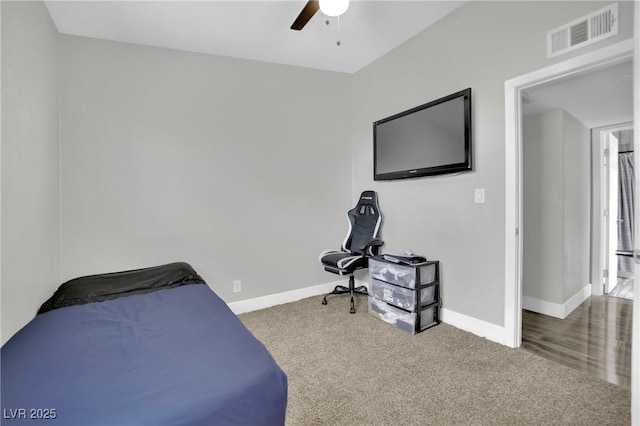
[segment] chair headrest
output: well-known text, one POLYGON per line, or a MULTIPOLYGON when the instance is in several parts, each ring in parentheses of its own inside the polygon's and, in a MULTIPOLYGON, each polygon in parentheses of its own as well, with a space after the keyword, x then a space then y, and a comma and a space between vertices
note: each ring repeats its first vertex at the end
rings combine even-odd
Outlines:
POLYGON ((362 253, 361 246, 372 238, 377 238, 382 220, 382 215, 379 209, 377 193, 374 191, 363 191, 355 207, 348 212, 348 216, 350 224, 349 230, 342 246, 343 250, 349 251, 355 253, 362 253))
POLYGON ((370 204, 377 205, 377 193, 374 191, 363 191, 360 196, 358 204, 370 204))

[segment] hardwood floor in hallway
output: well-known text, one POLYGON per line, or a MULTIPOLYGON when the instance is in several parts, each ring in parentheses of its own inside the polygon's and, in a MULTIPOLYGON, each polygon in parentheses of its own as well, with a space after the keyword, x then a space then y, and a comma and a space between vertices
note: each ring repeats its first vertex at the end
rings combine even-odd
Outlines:
POLYGON ((522 317, 522 348, 548 359, 608 381, 630 390, 631 374, 631 347, 632 301, 614 297, 602 296, 592 296, 577 308, 564 320, 524 310, 522 317))

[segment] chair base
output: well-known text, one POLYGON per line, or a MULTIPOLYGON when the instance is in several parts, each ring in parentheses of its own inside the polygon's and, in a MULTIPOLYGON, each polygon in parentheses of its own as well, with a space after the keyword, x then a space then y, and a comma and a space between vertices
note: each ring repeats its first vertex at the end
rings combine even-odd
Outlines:
POLYGON ((355 287, 355 283, 354 276, 350 274, 349 281, 349 288, 341 285, 336 286, 333 291, 327 294, 323 297, 322 304, 325 305, 327 304, 327 296, 337 294, 335 295, 350 293, 351 297, 350 304, 350 313, 355 315, 356 311, 354 301, 354 296, 356 293, 359 294, 368 295, 367 287, 363 286, 355 287))

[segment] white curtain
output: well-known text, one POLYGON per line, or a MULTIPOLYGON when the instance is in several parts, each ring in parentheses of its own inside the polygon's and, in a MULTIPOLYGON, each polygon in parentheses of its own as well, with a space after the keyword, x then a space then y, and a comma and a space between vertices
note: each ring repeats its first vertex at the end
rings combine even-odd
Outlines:
MULTIPOLYGON (((619 182, 618 215, 618 251, 633 251, 634 247, 634 193, 635 189, 634 166, 634 152, 619 153, 619 182)), ((628 272, 633 272, 633 258, 629 256, 618 256, 618 265, 619 271, 628 272)))

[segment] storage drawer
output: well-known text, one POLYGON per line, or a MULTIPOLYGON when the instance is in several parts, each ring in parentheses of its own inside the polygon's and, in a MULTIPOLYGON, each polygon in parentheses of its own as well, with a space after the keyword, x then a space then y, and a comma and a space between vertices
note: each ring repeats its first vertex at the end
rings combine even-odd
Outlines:
POLYGON ((420 307, 433 303, 435 301, 436 285, 420 288, 413 290, 384 282, 372 278, 369 287, 369 293, 379 299, 400 308, 411 311, 415 311, 420 307), (416 307, 416 301, 419 297, 418 305, 416 307))
POLYGON ((369 296, 369 312, 374 316, 396 327, 412 333, 418 333, 439 323, 439 306, 435 303, 424 308, 419 312, 408 312, 392 306, 383 301, 378 299, 373 296, 369 296))
POLYGON ((391 263, 383 260, 373 258, 369 260, 369 271, 372 278, 404 287, 413 289, 417 286, 430 283, 436 280, 436 274, 437 262, 428 262, 423 265, 415 265, 411 266, 391 263), (419 274, 419 283, 415 278, 419 274))

